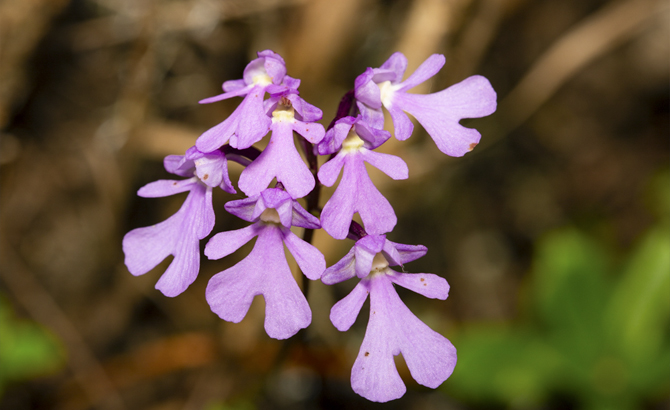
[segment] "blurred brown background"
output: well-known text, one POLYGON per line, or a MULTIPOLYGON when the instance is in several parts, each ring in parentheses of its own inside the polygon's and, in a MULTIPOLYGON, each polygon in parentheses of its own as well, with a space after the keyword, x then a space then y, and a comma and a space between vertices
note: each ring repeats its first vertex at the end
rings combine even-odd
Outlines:
MULTIPOLYGON (((431 53, 444 53, 448 63, 433 80, 412 92, 438 91, 475 73, 488 77, 499 96, 499 110, 489 118, 465 121, 482 132, 482 143, 463 159, 443 157, 418 124, 409 142, 389 141, 381 150, 401 156, 409 164, 410 180, 395 182, 373 170, 373 178, 392 203, 400 220, 390 240, 428 246, 428 255, 406 267, 409 272, 434 272, 448 279, 453 289, 446 303, 402 294, 416 314, 447 337, 470 322, 506 322, 518 318, 518 292, 529 272, 535 242, 545 231, 574 224, 624 253, 655 220, 643 197, 650 180, 668 166, 668 104, 669 18, 667 1, 637 0, 137 0, 1 0, 0 5, 0 296, 18 319, 42 324, 62 345, 63 363, 45 374, 6 383, 0 397, 0 409, 132 409, 379 408, 352 393, 347 379, 365 328, 366 307, 353 330, 342 335, 328 321, 328 311, 354 284, 329 288, 318 283, 310 287, 313 325, 287 343, 267 338, 262 328, 263 304, 257 299, 242 324, 223 323, 207 306, 203 293, 209 278, 246 255, 248 247, 221 261, 203 261, 199 278, 183 295, 168 299, 152 288, 167 264, 140 278, 131 277, 124 266, 120 240, 127 231, 161 221, 178 209, 184 197, 149 199, 136 197, 137 188, 153 180, 171 177, 161 168, 164 155, 183 153, 204 130, 224 120, 240 99, 199 106, 196 101, 220 93, 221 82, 238 78, 257 50, 272 49, 285 57, 289 75, 302 79, 301 96, 324 110, 324 126, 332 119, 339 100, 366 66, 377 67, 397 50, 409 57, 408 75, 431 53)), ((443 392, 421 388, 401 369, 409 390, 405 397, 384 407, 395 409, 482 408, 443 392)), ((351 243, 317 235, 316 242, 331 265, 344 255, 351 243)), ((217 232, 246 226, 222 210, 229 194, 216 192, 217 232)), ((548 401, 543 408, 571 408, 570 403, 548 401)), ((242 168, 230 165, 234 182, 242 168)))

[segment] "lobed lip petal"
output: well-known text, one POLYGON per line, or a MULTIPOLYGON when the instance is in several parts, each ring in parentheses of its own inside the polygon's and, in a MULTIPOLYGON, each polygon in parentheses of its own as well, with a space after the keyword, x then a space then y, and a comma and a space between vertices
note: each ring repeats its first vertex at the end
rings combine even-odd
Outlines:
POLYGON ((405 162, 399 157, 393 155, 380 153, 364 149, 359 153, 366 162, 383 172, 394 180, 408 179, 408 168, 405 162))
POLYGON ((416 273, 411 274, 395 272, 389 269, 388 277, 392 282, 429 298, 435 299, 446 300, 449 292, 449 285, 445 279, 434 274, 416 273))
POLYGON ((224 320, 238 323, 245 317, 254 297, 261 294, 264 298, 266 306, 265 329, 269 336, 278 339, 285 339, 294 335, 299 330, 308 326, 311 321, 311 312, 306 300, 292 276, 291 272, 285 257, 281 230, 275 226, 265 226, 259 233, 258 238, 251 253, 239 263, 215 275, 209 282, 206 292, 206 298, 212 310, 224 320))
POLYGON ((155 267, 170 254, 174 255, 174 259, 158 281, 156 287, 167 296, 172 297, 181 293, 194 281, 198 274, 200 258, 199 251, 199 241, 211 232, 214 224, 214 218, 211 200, 211 189, 195 183, 179 211, 165 221, 152 226, 134 229, 125 235, 122 244, 125 257, 125 263, 131 273, 136 276, 144 274, 155 267))
POLYGON ((400 92, 404 92, 426 81, 435 75, 445 65, 445 57, 440 54, 433 54, 420 65, 406 80, 401 83, 400 87, 395 91, 400 92))
POLYGON ((319 280, 326 268, 326 264, 324 256, 317 248, 293 234, 288 228, 282 229, 284 243, 293 256, 304 275, 311 280, 319 280))
MULTIPOLYGON (((322 227, 333 237, 337 239, 345 239, 354 213, 358 212, 365 226, 366 231, 370 234, 383 234, 391 231, 398 221, 390 204, 376 188, 370 179, 365 168, 363 157, 357 153, 342 155, 344 160, 343 175, 340 183, 334 193, 324 207, 321 215, 322 227)), ((331 168, 326 168, 327 163, 322 167, 319 173, 320 180, 325 183, 321 176, 321 171, 326 167, 325 176, 331 176, 338 163, 331 168)), ((340 153, 336 158, 340 157, 340 153)))
POLYGON ((273 123, 271 139, 267 147, 260 156, 242 171, 238 184, 240 189, 249 196, 257 195, 266 188, 271 181, 275 178, 284 185, 285 190, 294 198, 300 198, 308 194, 315 187, 315 181, 311 172, 305 164, 294 146, 291 124, 280 122, 273 123))
POLYGON ((240 118, 238 122, 238 126, 235 132, 237 139, 235 145, 231 140, 231 144, 234 148, 241 149, 246 149, 263 138, 267 134, 270 129, 271 121, 270 117, 266 115, 263 105, 263 101, 265 92, 263 86, 255 86, 245 98, 236 111, 240 110, 240 118))
POLYGON ((387 282, 384 275, 375 279, 369 280, 370 304, 370 313, 365 335, 351 373, 351 383, 354 391, 369 400, 377 402, 385 402, 402 397, 407 390, 399 375, 394 362, 393 356, 399 354, 397 337, 400 329, 397 329, 397 323, 393 319, 397 312, 393 303, 393 289, 388 289, 387 282))
POLYGON ((407 140, 412 134, 414 127, 414 125, 404 111, 394 105, 395 106, 387 107, 392 119, 394 127, 394 134, 396 139, 400 141, 407 140))
POLYGON ((479 141, 481 136, 477 130, 464 127, 458 123, 462 118, 475 118, 489 115, 496 110, 496 95, 488 80, 480 76, 473 76, 438 93, 423 95, 396 93, 393 106, 414 116, 426 130, 442 152, 451 156, 462 156, 473 149, 479 141))
POLYGON ((384 402, 401 397, 405 391, 405 387, 397 373, 393 359, 393 355, 402 354, 413 378, 419 383, 428 387, 436 388, 450 376, 456 364, 456 350, 446 338, 431 329, 413 315, 400 299, 393 287, 390 276, 380 275, 369 280, 370 298, 370 317, 361 349, 352 369, 351 381, 354 391, 372 401, 384 402))
MULTIPOLYGON (((173 251, 175 257, 165 272, 156 283, 155 288, 162 292, 165 296, 172 297, 179 295, 196 279, 199 270, 200 262, 200 253, 199 241, 194 238, 190 240, 182 240, 176 242, 177 247, 173 251)), ((182 231, 180 235, 187 237, 190 235, 182 231)))
POLYGON ((247 243, 259 234, 260 228, 258 224, 254 224, 238 230, 228 231, 218 233, 211 238, 205 247, 204 254, 211 260, 220 259, 231 254, 247 243))
POLYGON ((369 292, 367 286, 367 282, 361 281, 356 286, 347 296, 339 301, 331 308, 330 317, 332 324, 340 331, 346 331, 352 326, 360 312, 362 306, 367 298, 369 292))
POLYGON ((293 130, 302 136, 308 141, 313 144, 317 144, 323 139, 325 135, 325 131, 324 127, 320 124, 316 123, 308 123, 297 121, 292 124, 293 130))
POLYGON ((319 170, 317 175, 320 182, 324 185, 329 187, 333 185, 336 181, 339 175, 341 170, 345 163, 346 154, 340 153, 321 166, 319 170))

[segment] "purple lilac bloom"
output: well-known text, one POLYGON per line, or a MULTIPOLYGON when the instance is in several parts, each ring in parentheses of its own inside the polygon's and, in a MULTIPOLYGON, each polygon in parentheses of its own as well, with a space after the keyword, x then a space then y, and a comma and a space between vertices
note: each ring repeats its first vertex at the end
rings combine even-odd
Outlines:
POLYGON ((306 211, 286 192, 278 188, 271 188, 254 197, 229 202, 224 206, 228 212, 254 224, 242 229, 217 234, 206 244, 205 253, 209 259, 219 259, 234 252, 254 237, 259 236, 251 253, 239 263, 215 275, 210 281, 206 290, 206 298, 212 310, 224 320, 237 323, 244 319, 255 295, 263 295, 266 306, 265 329, 269 336, 278 339, 287 339, 311 323, 311 309, 291 273, 284 251, 284 244, 289 249, 303 273, 311 280, 318 280, 325 269, 325 259, 318 249, 291 233, 290 226, 296 226, 314 230, 320 227, 318 219, 306 211))
POLYGON ((289 89, 282 90, 277 94, 272 96, 270 100, 274 101, 271 126, 272 134, 266 149, 240 174, 239 185, 240 189, 250 197, 257 195, 266 188, 271 181, 276 177, 277 181, 282 183, 287 192, 294 198, 301 198, 308 194, 315 186, 314 176, 300 156, 294 144, 293 131, 301 135, 312 144, 318 143, 324 138, 325 132, 323 125, 311 121, 315 121, 321 117, 321 110, 307 103, 298 96, 296 89, 289 89))
POLYGON ((478 118, 492 114, 496 108, 496 94, 488 80, 481 76, 472 76, 440 92, 425 95, 409 94, 407 91, 432 77, 441 69, 445 62, 444 55, 435 54, 431 56, 406 80, 402 81, 407 65, 407 59, 402 53, 396 52, 379 68, 369 68, 355 80, 355 93, 362 116, 374 129, 383 127, 382 104, 389 112, 393 120, 396 139, 401 140, 409 139, 414 126, 405 112, 415 117, 433 139, 442 152, 451 156, 462 156, 473 149, 479 142, 481 136, 477 130, 464 127, 458 123, 462 118, 478 118))
POLYGON ((359 118, 343 117, 327 133, 323 141, 317 148, 318 152, 323 155, 339 151, 336 156, 323 165, 318 172, 318 178, 323 185, 332 186, 336 181, 341 169, 343 169, 343 176, 336 190, 324 207, 321 215, 322 227, 335 239, 345 239, 354 213, 358 212, 365 226, 366 231, 372 234, 382 234, 391 231, 398 221, 391 205, 376 188, 369 177, 365 166, 366 162, 380 170, 395 180, 408 178, 408 168, 403 160, 393 155, 378 153, 371 150, 382 144, 390 135, 385 131, 370 129, 359 118))
POLYGON ((125 263, 131 273, 136 276, 147 273, 169 255, 173 255, 174 259, 156 284, 156 288, 167 296, 173 297, 183 292, 195 279, 199 270, 200 258, 199 241, 209 234, 213 228, 215 219, 212 203, 212 189, 217 186, 229 193, 236 193, 227 174, 227 162, 225 156, 219 151, 203 153, 192 147, 182 156, 172 155, 165 158, 164 163, 166 170, 177 175, 190 178, 181 181, 169 180, 160 180, 147 184, 138 191, 138 195, 145 197, 162 197, 188 191, 189 195, 179 211, 166 220, 153 226, 134 229, 125 235, 122 246, 125 254, 125 263))
POLYGON ((355 246, 353 262, 351 252, 342 260, 324 272, 322 281, 328 284, 340 282, 358 273, 360 266, 371 266, 367 276, 362 279, 352 292, 333 306, 330 316, 332 322, 339 331, 347 331, 356 319, 364 302, 370 293, 370 314, 367 329, 357 358, 352 368, 351 380, 353 391, 371 401, 384 402, 398 398, 405 394, 406 388, 396 369, 393 356, 402 354, 412 376, 418 383, 435 389, 450 376, 457 361, 456 350, 449 340, 431 329, 417 318, 400 299, 392 284, 399 285, 430 298, 445 300, 448 295, 449 287, 445 279, 433 274, 411 274, 395 272, 389 268, 389 264, 413 260, 425 253, 425 247, 411 247, 387 241, 384 236, 369 235, 359 240, 355 246), (385 259, 395 248, 399 260, 392 262, 385 259), (363 258, 364 262, 359 264, 358 258, 363 258))
POLYGON ((224 93, 217 96, 204 99, 199 103, 210 103, 238 96, 246 96, 238 107, 226 120, 202 134, 196 142, 196 146, 203 151, 212 151, 219 148, 228 142, 232 147, 240 149, 248 148, 267 134, 271 121, 264 108, 264 95, 268 87, 281 84, 286 75, 285 63, 282 57, 270 50, 257 52, 258 58, 250 62, 244 70, 243 79, 223 82, 224 93))

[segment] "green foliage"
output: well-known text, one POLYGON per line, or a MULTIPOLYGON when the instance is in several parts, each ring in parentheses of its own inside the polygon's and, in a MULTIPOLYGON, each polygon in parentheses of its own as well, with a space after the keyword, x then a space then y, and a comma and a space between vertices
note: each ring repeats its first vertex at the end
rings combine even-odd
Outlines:
POLYGON ((18 319, 14 316, 8 301, 0 296, 0 394, 9 382, 25 380, 45 375, 62 367, 65 361, 64 349, 58 339, 41 326, 33 322, 18 319))
MULTIPOLYGON (((526 323, 496 327, 468 327, 453 341, 459 348, 459 362, 450 381, 444 385, 451 394, 466 401, 481 403, 504 403, 513 408, 536 407, 556 395, 569 398, 585 409, 639 409, 644 401, 657 399, 670 390, 670 232, 667 215, 660 215, 660 223, 648 231, 620 266, 612 266, 613 254, 577 229, 565 229, 551 233, 539 241, 534 261, 526 323)), ((656 203, 662 203, 667 196, 665 186, 662 195, 656 203)))

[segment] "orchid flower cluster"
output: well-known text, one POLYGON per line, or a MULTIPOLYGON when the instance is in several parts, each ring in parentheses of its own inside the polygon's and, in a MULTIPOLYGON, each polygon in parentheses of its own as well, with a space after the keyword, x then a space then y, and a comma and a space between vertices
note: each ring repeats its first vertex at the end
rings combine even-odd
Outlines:
POLYGON ((395 138, 402 141, 410 137, 414 128, 407 112, 421 124, 444 154, 460 157, 474 148, 481 138, 478 131, 459 125, 461 119, 488 116, 496 110, 496 95, 487 78, 475 75, 442 91, 427 95, 411 94, 407 91, 433 77, 445 63, 444 55, 431 55, 413 74, 403 81, 408 59, 397 52, 378 68, 369 68, 355 80, 355 87, 342 98, 337 114, 327 130, 320 123, 322 111, 299 97, 300 80, 288 76, 285 63, 279 54, 266 49, 246 66, 242 79, 223 82, 223 94, 200 101, 210 103, 234 97, 244 97, 237 109, 225 120, 202 134, 184 155, 170 155, 164 159, 165 170, 186 179, 160 180, 147 184, 137 192, 141 197, 162 197, 188 191, 184 205, 171 217, 156 225, 135 229, 126 234, 123 240, 126 266, 133 275, 146 274, 171 254, 174 258, 155 286, 168 297, 178 296, 197 278, 200 262, 199 242, 210 234, 216 221, 211 197, 216 187, 232 195, 237 192, 228 175, 227 161, 234 161, 245 166, 236 185, 247 197, 225 203, 225 210, 251 224, 243 229, 217 233, 207 242, 204 252, 209 259, 219 259, 231 254, 257 236, 253 249, 243 260, 211 277, 206 290, 206 299, 214 313, 227 321, 238 323, 245 317, 254 297, 262 294, 266 303, 264 328, 271 338, 287 339, 311 323, 311 310, 286 261, 285 245, 306 277, 330 285, 356 277, 359 281, 350 294, 333 306, 329 317, 336 328, 344 332, 352 326, 369 294, 370 298, 369 323, 351 374, 352 390, 371 401, 384 402, 402 397, 406 390, 395 366, 393 356, 402 353, 413 378, 421 384, 435 389, 451 375, 457 361, 456 350, 450 341, 424 324, 403 304, 393 285, 401 286, 429 298, 446 300, 450 288, 445 279, 434 274, 404 272, 404 265, 427 254, 426 246, 395 243, 386 238, 398 222, 390 202, 377 190, 366 172, 366 162, 396 180, 408 179, 408 167, 400 157, 374 151, 392 136, 384 127, 384 107, 392 117, 395 138), (314 229, 324 229, 332 238, 354 240, 354 246, 340 261, 327 268, 323 254, 309 242, 314 229), (333 186, 342 172, 341 182, 321 210, 318 201, 320 185, 333 186), (294 143, 294 131, 301 136, 300 145, 308 164, 304 162, 294 143), (270 138, 264 151, 253 147, 269 133, 270 138), (305 228, 303 239, 291 231, 291 227, 305 228), (329 156, 319 169, 318 156, 329 156), (352 219, 358 212, 362 225, 352 219))

